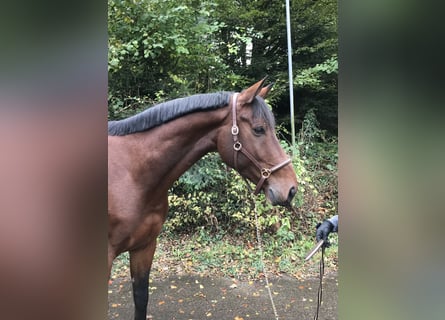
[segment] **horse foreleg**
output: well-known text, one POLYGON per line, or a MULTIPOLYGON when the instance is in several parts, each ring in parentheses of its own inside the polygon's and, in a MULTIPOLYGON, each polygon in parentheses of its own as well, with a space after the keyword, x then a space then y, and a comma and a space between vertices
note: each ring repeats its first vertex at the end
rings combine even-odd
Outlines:
POLYGON ((108 243, 108 281, 110 278, 111 274, 112 264, 115 258, 116 258, 116 254, 113 248, 108 243))
POLYGON ((150 270, 156 246, 156 241, 154 241, 142 249, 135 250, 130 252, 130 268, 132 280, 133 292, 133 296, 135 308, 134 320, 146 320, 147 309, 149 293, 148 292, 149 278, 150 270))

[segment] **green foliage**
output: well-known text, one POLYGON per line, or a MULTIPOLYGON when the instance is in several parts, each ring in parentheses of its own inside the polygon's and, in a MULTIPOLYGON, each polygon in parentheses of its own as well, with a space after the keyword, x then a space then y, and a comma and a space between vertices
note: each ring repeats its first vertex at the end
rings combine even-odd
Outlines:
POLYGON ((299 134, 299 139, 298 143, 299 147, 299 151, 304 160, 311 159, 313 160, 307 163, 310 170, 315 171, 321 169, 326 169, 332 171, 336 171, 336 165, 338 158, 338 146, 336 137, 327 137, 326 131, 319 128, 319 123, 317 118, 315 109, 310 109, 305 116, 299 134))
POLYGON ((294 80, 298 87, 314 89, 317 90, 326 89, 326 84, 324 84, 324 77, 327 77, 332 74, 335 77, 330 77, 334 80, 336 79, 338 72, 338 66, 337 55, 331 57, 322 63, 316 65, 302 70, 300 72, 294 80))
POLYGON ((109 93, 112 98, 110 102, 112 110, 128 107, 134 97, 145 97, 152 99, 161 92, 168 93, 169 98, 195 93, 221 89, 219 81, 233 81, 237 77, 226 77, 230 73, 228 67, 221 58, 218 49, 220 41, 217 36, 224 23, 214 19, 217 4, 212 1, 196 1, 190 0, 176 1, 154 0, 122 1, 108 0, 109 57, 108 61, 109 79, 109 93))
POLYGON ((180 231, 186 231, 195 230, 204 224, 216 230, 220 229, 220 225, 228 226, 232 225, 241 227, 234 231, 240 233, 243 229, 241 225, 251 225, 250 218, 246 219, 250 206, 245 206, 245 199, 249 198, 249 193, 242 179, 232 170, 228 171, 217 154, 209 154, 199 161, 193 166, 176 182, 169 195, 170 211, 170 216, 166 226, 167 229, 180 231))
MULTIPOLYGON (((196 233, 189 235, 180 235, 164 232, 160 236, 150 277, 159 278, 165 278, 167 273, 198 273, 202 275, 225 276, 241 279, 257 279, 263 276, 260 255, 257 244, 255 239, 247 239, 247 237, 233 237, 230 233, 223 230, 213 233, 202 226, 196 233)), ((283 237, 264 234, 262 238, 264 261, 269 272, 274 274, 281 273, 299 277, 303 276, 317 276, 318 268, 316 258, 304 263, 304 257, 314 244, 313 235, 299 239, 293 239, 291 235, 287 234, 283 237)), ((329 273, 329 269, 335 267, 338 248, 338 238, 336 234, 330 234, 330 241, 332 246, 326 250, 325 259, 325 272, 329 273)), ((112 272, 112 277, 129 274, 129 258, 128 253, 124 253, 115 260, 112 272)))
MULTIPOLYGON (((108 0, 109 69, 109 119, 119 119, 138 109, 144 101, 148 104, 191 94, 222 90, 240 90, 267 75, 276 83, 269 99, 272 103, 285 103, 289 97, 287 81, 287 52, 285 11, 284 2, 258 1, 196 0, 108 0)), ((292 0, 291 5, 291 18, 294 71, 294 83, 298 101, 297 116, 316 106, 324 116, 319 119, 335 133, 337 117, 337 2, 332 0, 292 0)))
MULTIPOLYGON (((338 205, 338 171, 337 167, 338 157, 338 142, 336 137, 326 137, 326 130, 320 130, 315 109, 311 109, 306 113, 299 135, 299 140, 298 144, 302 162, 305 168, 310 172, 311 179, 314 183, 315 190, 321 198, 319 205, 319 210, 323 218, 331 216, 336 213, 338 205)), ((312 211, 310 198, 305 199, 308 212, 312 211)))

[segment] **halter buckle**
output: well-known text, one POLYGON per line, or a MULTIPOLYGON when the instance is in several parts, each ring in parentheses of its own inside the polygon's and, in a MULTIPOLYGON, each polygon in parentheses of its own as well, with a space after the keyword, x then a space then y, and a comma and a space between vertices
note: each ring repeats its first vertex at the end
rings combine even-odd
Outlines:
POLYGON ((234 136, 239 134, 239 127, 237 125, 233 125, 231 129, 232 136, 233 134, 234 136))

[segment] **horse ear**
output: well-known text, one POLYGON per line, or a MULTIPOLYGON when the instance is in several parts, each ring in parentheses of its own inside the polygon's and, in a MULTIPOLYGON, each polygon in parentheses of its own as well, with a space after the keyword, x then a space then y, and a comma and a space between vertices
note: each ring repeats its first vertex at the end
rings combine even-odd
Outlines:
POLYGON ((273 83, 270 84, 265 87, 261 88, 260 93, 259 91, 258 95, 261 96, 264 100, 268 94, 273 86, 275 84, 273 83))
POLYGON ((266 78, 263 78, 263 79, 259 81, 250 87, 246 89, 241 92, 238 98, 241 104, 246 104, 251 103, 254 99, 260 92, 266 78))

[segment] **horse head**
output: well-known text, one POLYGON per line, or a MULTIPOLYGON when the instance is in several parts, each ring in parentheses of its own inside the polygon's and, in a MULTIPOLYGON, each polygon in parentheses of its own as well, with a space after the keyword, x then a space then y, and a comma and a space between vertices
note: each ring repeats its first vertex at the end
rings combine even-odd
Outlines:
POLYGON ((232 97, 229 106, 231 115, 227 117, 218 137, 218 151, 224 162, 236 170, 245 178, 256 184, 255 195, 262 190, 273 205, 280 205, 289 206, 296 192, 297 180, 290 159, 281 146, 275 132, 275 121, 272 113, 264 100, 271 89, 271 85, 263 87, 264 79, 239 93, 235 93, 232 97))

